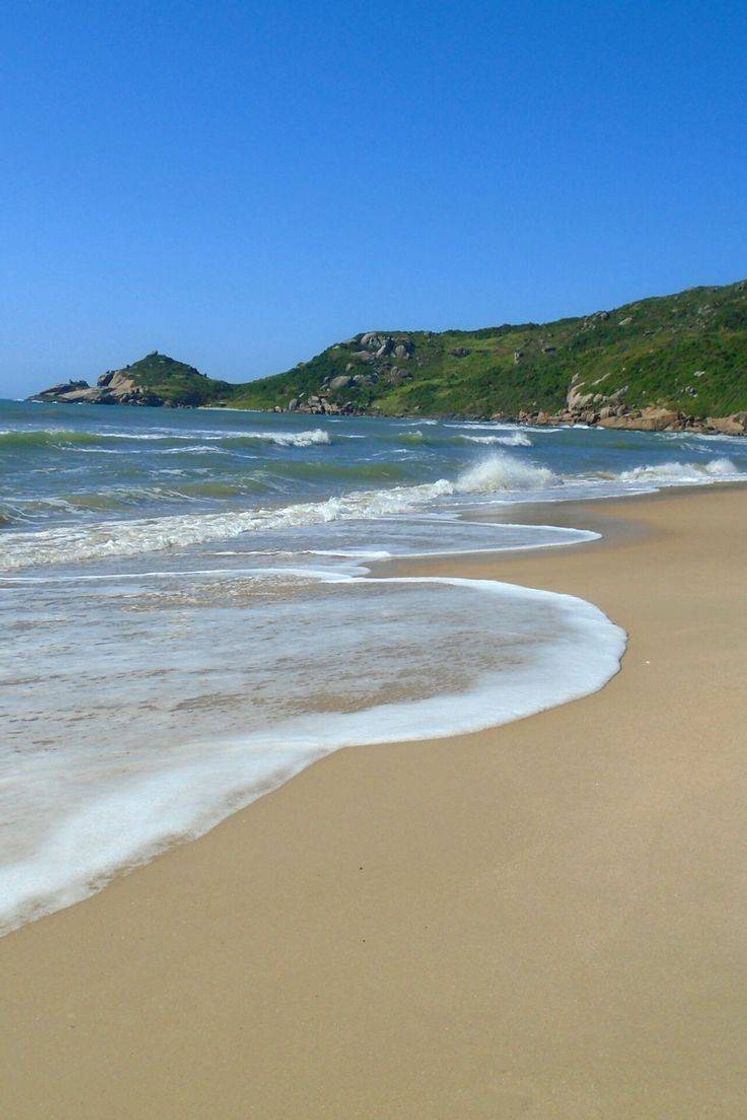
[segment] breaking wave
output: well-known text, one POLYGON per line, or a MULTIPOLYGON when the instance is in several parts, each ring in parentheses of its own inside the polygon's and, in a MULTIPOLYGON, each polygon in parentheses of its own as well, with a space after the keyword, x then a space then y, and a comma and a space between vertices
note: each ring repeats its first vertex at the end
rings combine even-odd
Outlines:
POLYGON ((38 563, 66 563, 118 557, 131 557, 144 553, 201 544, 236 537, 247 532, 320 524, 347 519, 374 519, 411 512, 441 499, 463 495, 483 495, 502 492, 542 489, 560 480, 549 470, 520 462, 506 453, 495 453, 453 480, 439 479, 432 483, 354 491, 322 501, 217 513, 185 514, 57 527, 38 532, 19 532, 5 538, 0 556, 0 567, 15 569, 38 563))
POLYGON ((507 446, 532 446, 532 442, 523 432, 517 431, 512 434, 505 436, 489 435, 485 436, 465 435, 461 436, 464 440, 478 444, 489 445, 499 444, 507 446))
POLYGON ((522 462, 505 453, 494 453, 461 475, 454 488, 457 493, 487 494, 501 491, 518 490, 543 489, 561 481, 550 469, 522 462))
POLYGON ((626 483, 640 483, 687 484, 739 476, 740 472, 734 463, 726 458, 718 458, 705 463, 685 463, 669 462, 657 465, 646 465, 621 472, 618 476, 619 480, 626 483))
POLYGON ((328 445, 332 442, 328 432, 320 428, 299 432, 243 431, 195 431, 180 433, 169 430, 145 433, 135 432, 93 432, 70 429, 47 428, 28 430, 0 430, 0 448, 68 447, 77 448, 103 447, 111 440, 142 442, 180 443, 186 441, 194 444, 197 439, 211 443, 226 443, 252 441, 270 443, 278 446, 306 448, 315 445, 328 445))
MULTIPOLYGON (((210 512, 197 512, 59 526, 42 530, 4 534, 0 551, 0 569, 13 570, 36 564, 68 563, 125 557, 237 538, 245 533, 303 527, 347 520, 371 520, 415 513, 431 505, 449 505, 449 499, 498 495, 519 499, 543 491, 560 496, 575 484, 595 487, 606 480, 622 494, 636 488, 736 480, 744 477, 730 459, 718 458, 701 464, 672 462, 634 468, 614 474, 560 475, 545 467, 521 460, 505 451, 495 451, 453 479, 441 478, 433 482, 353 490, 323 500, 210 512)), ((126 500, 125 495, 114 493, 105 498, 76 498, 76 505, 99 506, 126 500)), ((294 434, 292 439, 325 442, 327 433, 318 430, 294 434)), ((180 497, 196 497, 196 492, 186 495, 182 486, 180 497)), ((276 433, 276 438, 286 439, 286 434, 276 433)))

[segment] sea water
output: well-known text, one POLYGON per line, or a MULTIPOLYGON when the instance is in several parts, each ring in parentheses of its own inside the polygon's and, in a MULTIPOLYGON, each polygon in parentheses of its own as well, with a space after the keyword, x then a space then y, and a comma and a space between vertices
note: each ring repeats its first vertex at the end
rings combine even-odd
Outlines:
POLYGON ((595 538, 590 532, 552 527, 552 502, 747 477, 747 443, 726 439, 471 423, 310 417, 250 413, 0 403, 0 920, 6 930, 86 896, 122 869, 144 862, 169 844, 201 834, 227 815, 338 747, 448 735, 503 723, 597 690, 617 671, 625 635, 596 608, 578 599, 487 581, 377 577, 375 561, 389 557, 577 545, 595 538), (460 516, 529 500, 548 502, 547 526, 523 526, 520 517, 491 525, 460 516))

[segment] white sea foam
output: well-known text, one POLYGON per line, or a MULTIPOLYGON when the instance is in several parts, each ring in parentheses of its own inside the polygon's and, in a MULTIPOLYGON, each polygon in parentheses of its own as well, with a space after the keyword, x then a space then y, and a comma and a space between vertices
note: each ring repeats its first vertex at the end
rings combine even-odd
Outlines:
POLYGON ((456 493, 490 494, 505 491, 521 491, 533 489, 542 489, 560 481, 549 469, 524 462, 504 453, 494 453, 479 462, 460 476, 455 486, 456 493))
POLYGON ((264 439, 282 446, 309 447, 313 445, 322 445, 332 443, 329 433, 321 428, 297 433, 252 433, 250 438, 264 439))
MULTIPOLYGON (((20 713, 22 744, 26 719, 41 742, 38 751, 10 750, 3 787, 8 860, 0 872, 0 903, 7 928, 68 905, 97 890, 118 871, 147 860, 164 847, 204 833, 231 812, 275 788, 313 761, 343 746, 411 740, 469 732, 510 721, 596 691, 617 671, 626 636, 595 607, 579 599, 484 581, 433 579, 366 580, 337 577, 332 599, 319 604, 294 599, 230 615, 225 602, 242 591, 234 580, 215 587, 214 572, 208 585, 191 579, 187 595, 209 595, 202 612, 182 596, 176 616, 167 601, 151 618, 146 609, 153 592, 120 593, 119 609, 88 620, 86 633, 97 645, 96 663, 85 698, 72 695, 69 680, 79 680, 81 648, 52 676, 30 637, 27 663, 46 678, 35 696, 43 711, 20 713), (151 706, 161 711, 168 696, 169 724, 192 733, 160 744, 151 706), (115 674, 122 683, 112 708, 99 684, 115 674), (130 647, 116 631, 146 627, 130 647), (380 656, 382 618, 388 627, 386 657, 380 656), (51 752, 42 742, 50 726, 57 729, 51 752), (142 642, 150 628, 160 641, 142 642), (67 735, 58 730, 70 718, 67 735)), ((37 607, 40 620, 48 616, 54 599, 37 607)), ((93 609, 89 592, 78 603, 85 612, 93 609)))
POLYGON ((666 463, 635 468, 617 473, 582 477, 558 477, 550 469, 517 459, 505 452, 494 452, 461 474, 456 480, 440 479, 432 483, 354 491, 322 501, 210 513, 199 513, 57 526, 42 531, 6 533, 0 544, 0 570, 10 571, 34 564, 67 563, 137 555, 235 538, 247 533, 352 520, 372 520, 414 512, 449 499, 472 497, 476 499, 508 496, 517 501, 526 495, 549 498, 594 496, 597 490, 609 495, 661 486, 736 481, 745 477, 729 459, 721 458, 702 463, 666 463))
POLYGON ((144 553, 232 538, 248 532, 353 519, 373 519, 410 512, 447 497, 540 489, 557 481, 551 471, 519 461, 506 454, 495 453, 462 474, 455 482, 445 479, 423 484, 353 492, 323 501, 218 513, 190 514, 61 526, 31 533, 19 532, 5 537, 0 548, 0 568, 11 570, 32 564, 77 562, 117 557, 131 557, 144 553))
POLYGON ((294 447, 305 448, 317 445, 328 445, 332 442, 329 432, 321 428, 317 428, 298 432, 286 431, 253 431, 231 430, 193 432, 183 435, 171 435, 161 438, 193 440, 197 436, 208 443, 219 442, 228 442, 255 441, 271 443, 283 447, 294 447))
POLYGON ((686 463, 668 462, 656 465, 641 466, 621 472, 617 477, 624 483, 685 484, 715 481, 719 479, 736 479, 741 473, 732 461, 726 458, 719 458, 702 463, 690 462, 686 463))
POLYGON ((445 428, 454 429, 464 432, 481 430, 495 432, 499 431, 524 433, 529 432, 536 435, 552 432, 560 432, 568 429, 563 427, 549 427, 542 425, 528 425, 509 422, 492 421, 488 422, 467 421, 443 423, 445 428))
MULTIPOLYGON (((154 439, 178 441, 193 441, 198 438, 208 444, 219 443, 264 442, 283 447, 307 448, 316 445, 328 445, 332 442, 329 432, 321 428, 317 428, 298 432, 286 431, 259 431, 225 430, 191 431, 187 433, 168 432, 158 436, 140 435, 134 438, 150 440, 154 439)), ((193 451, 195 447, 191 447, 172 449, 180 452, 193 451)), ((132 438, 125 435, 120 435, 116 438, 132 438)), ((202 450, 212 450, 203 446, 202 450)))
POLYGON ((707 443, 672 443, 654 434, 602 434, 542 442, 548 430, 498 423, 456 423, 448 433, 436 421, 370 422, 336 419, 333 448, 324 427, 289 432, 306 418, 250 418, 250 432, 179 413, 172 428, 147 428, 133 409, 133 429, 54 432, 30 460, 53 477, 23 473, 12 432, 0 448, 11 471, 2 496, 11 516, 0 536, 0 583, 7 643, 5 718, 0 744, 0 827, 7 864, 0 878, 1 906, 10 925, 68 904, 180 838, 189 839, 340 745, 451 734, 513 719, 599 688, 616 669, 625 638, 598 610, 577 600, 471 581, 362 579, 367 565, 391 556, 546 547, 593 539, 594 534, 543 526, 490 525, 458 520, 458 513, 502 502, 551 501, 649 491, 664 486, 737 480, 746 476, 742 448, 732 441, 729 459, 708 459, 707 443), (94 505, 101 490, 109 501, 122 469, 122 499, 140 492, 157 516, 117 520, 94 505), (15 497, 32 503, 37 531, 16 532, 15 497), (131 459, 95 460, 56 453, 74 449, 120 451, 131 459), (186 491, 161 489, 160 475, 176 462, 186 491))
POLYGON ((131 557, 146 553, 233 538, 247 532, 325 523, 345 518, 373 519, 410 510, 444 495, 455 493, 453 484, 444 479, 432 484, 358 492, 317 502, 295 504, 274 508, 256 508, 243 512, 232 511, 210 514, 183 514, 153 518, 101 522, 95 525, 60 526, 32 533, 18 532, 3 538, 0 554, 0 567, 9 570, 33 564, 78 562, 116 557, 131 557))
POLYGON ((488 422, 478 421, 460 421, 456 422, 444 422, 444 428, 457 429, 461 431, 486 430, 494 432, 499 431, 518 431, 523 430, 523 426, 509 422, 492 421, 488 422))
MULTIPOLYGON (((27 442, 32 444, 35 440, 40 443, 57 442, 61 445, 69 444, 71 450, 83 450, 82 444, 119 440, 136 443, 149 442, 185 442, 194 444, 196 440, 210 443, 241 440, 265 442, 284 447, 298 447, 303 448, 331 443, 330 433, 320 428, 297 432, 289 431, 261 430, 251 431, 227 429, 191 429, 185 432, 167 428, 162 428, 147 432, 135 431, 115 431, 104 429, 87 431, 62 428, 45 428, 41 429, 0 429, 0 446, 4 439, 11 443, 27 442)), ((195 448, 189 447, 182 450, 189 451, 195 448)))
POLYGON ((487 445, 500 444, 506 446, 532 446, 532 441, 522 432, 518 431, 506 436, 489 435, 483 436, 467 435, 463 435, 462 438, 472 443, 487 445))

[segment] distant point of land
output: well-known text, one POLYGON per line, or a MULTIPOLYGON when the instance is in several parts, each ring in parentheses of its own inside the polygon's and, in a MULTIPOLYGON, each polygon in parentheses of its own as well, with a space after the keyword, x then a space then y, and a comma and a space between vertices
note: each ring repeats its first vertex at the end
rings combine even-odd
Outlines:
POLYGON ((643 299, 618 308, 542 324, 507 324, 475 330, 422 331, 376 330, 361 332, 285 372, 241 384, 211 379, 191 366, 155 351, 121 370, 105 372, 94 387, 82 380, 55 385, 31 399, 64 403, 126 404, 174 407, 218 406, 320 414, 496 418, 538 423, 581 422, 609 427, 655 430, 710 430, 742 435, 747 431, 747 280, 730 285, 690 288, 677 294, 643 299))

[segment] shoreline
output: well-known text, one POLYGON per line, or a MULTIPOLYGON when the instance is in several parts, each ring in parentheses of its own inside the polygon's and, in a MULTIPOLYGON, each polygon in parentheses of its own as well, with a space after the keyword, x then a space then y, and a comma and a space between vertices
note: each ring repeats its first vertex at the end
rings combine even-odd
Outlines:
POLYGON ((20 929, 1 940, 10 1018, 0 1097, 14 1117, 341 1117, 662 1117, 740 1116, 745 1085, 737 1070, 745 1055, 738 1027, 747 1005, 738 995, 745 905, 740 897, 740 744, 745 712, 740 671, 747 642, 742 632, 745 486, 726 483, 609 500, 513 506, 495 512, 498 518, 604 528, 605 538, 590 547, 434 557, 377 564, 371 573, 490 578, 574 594, 595 604, 630 634, 622 670, 600 692, 513 723, 462 737, 338 750, 206 834, 117 879, 99 894, 20 929))
MULTIPOLYGON (((661 407, 653 407, 623 412, 617 416, 599 417, 585 412, 576 419, 569 419, 566 414, 521 413, 514 416, 499 414, 451 414, 405 413, 393 415, 381 412, 339 408, 246 408, 216 404, 196 405, 174 404, 164 401, 142 404, 130 401, 116 401, 87 399, 44 398, 43 392, 29 397, 15 399, 15 403, 64 404, 103 404, 107 407, 141 408, 147 407, 167 410, 233 412, 267 415, 283 415, 305 417, 346 417, 358 419, 449 422, 506 424, 539 429, 557 426, 570 429, 600 428, 612 431, 645 432, 673 432, 686 435, 747 438, 747 412, 739 411, 721 416, 696 416, 661 407)), ((72 393, 96 392, 92 386, 72 393)))

